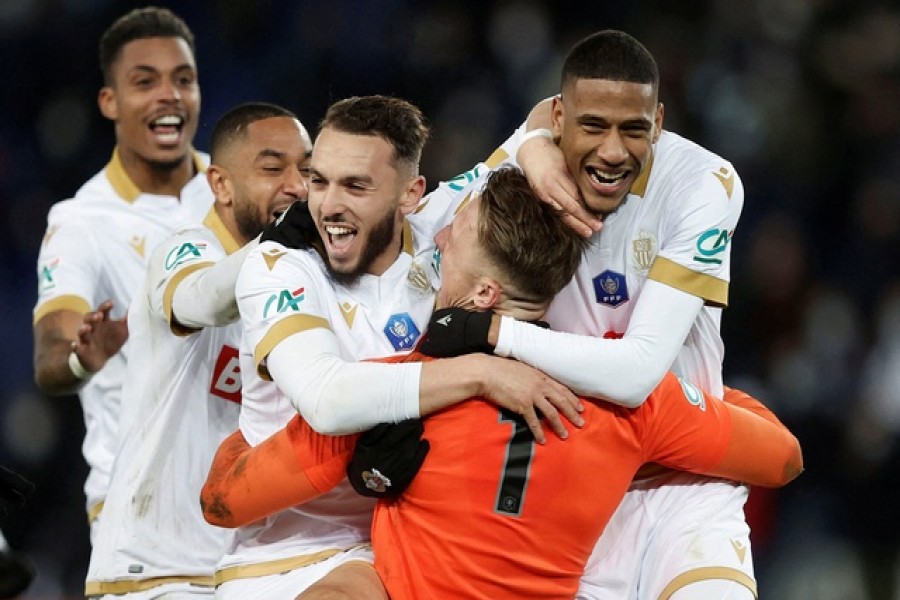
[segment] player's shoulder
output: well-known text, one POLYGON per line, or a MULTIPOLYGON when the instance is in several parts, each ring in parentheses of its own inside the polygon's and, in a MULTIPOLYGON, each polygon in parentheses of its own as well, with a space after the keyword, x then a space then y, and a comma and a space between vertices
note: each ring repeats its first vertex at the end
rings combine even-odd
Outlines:
POLYGON ((288 248, 280 243, 270 240, 261 243, 249 253, 243 264, 242 271, 264 273, 295 272, 299 270, 314 274, 326 275, 327 271, 324 261, 314 249, 302 249, 288 248))
POLYGON ((671 131, 664 130, 661 135, 655 147, 654 164, 660 164, 668 169, 677 168, 683 173, 687 174, 706 170, 710 168, 716 169, 723 166, 733 170, 732 164, 725 158, 697 143, 671 131))
POLYGON ((669 203, 673 209, 678 206, 680 211, 691 197, 697 202, 706 203, 719 198, 723 201, 730 201, 736 196, 741 197, 743 188, 734 166, 726 159, 696 143, 672 132, 664 131, 655 147, 648 191, 648 195, 666 196, 675 193, 679 194, 680 199, 679 203, 669 203))

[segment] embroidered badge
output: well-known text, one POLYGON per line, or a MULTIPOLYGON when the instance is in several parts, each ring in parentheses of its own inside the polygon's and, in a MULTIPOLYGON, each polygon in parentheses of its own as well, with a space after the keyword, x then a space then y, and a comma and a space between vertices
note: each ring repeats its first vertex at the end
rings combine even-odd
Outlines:
POLYGON ((362 478, 365 483, 366 488, 379 493, 384 493, 387 487, 390 487, 392 484, 389 478, 381 473, 375 468, 370 471, 362 471, 362 478))
POLYGON ((383 330, 388 339, 396 351, 408 350, 413 347, 420 336, 420 332, 409 314, 404 312, 390 316, 386 325, 383 330))
POLYGON ((432 287, 427 273, 417 262, 413 262, 410 267, 407 276, 407 280, 410 286, 417 292, 422 295, 427 294, 432 292, 432 287))
POLYGON ((634 270, 639 274, 646 275, 649 271, 657 252, 657 240, 655 235, 644 230, 640 230, 632 241, 634 270))
POLYGON ((593 279, 596 302, 610 306, 615 308, 629 300, 626 278, 623 274, 608 270, 607 269, 593 279))

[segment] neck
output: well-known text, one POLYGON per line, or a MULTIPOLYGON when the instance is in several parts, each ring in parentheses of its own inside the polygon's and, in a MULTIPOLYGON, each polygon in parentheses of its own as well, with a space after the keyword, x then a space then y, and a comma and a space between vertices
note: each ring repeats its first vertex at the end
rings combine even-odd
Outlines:
POLYGON ((493 309, 496 314, 510 316, 518 320, 525 321, 536 321, 542 319, 547 310, 549 303, 545 302, 540 303, 520 298, 514 298, 508 297, 504 294, 500 301, 493 309))
POLYGON ((195 171, 192 153, 188 152, 185 156, 176 162, 171 164, 153 163, 133 153, 120 150, 120 160, 125 171, 134 183, 141 191, 146 193, 179 197, 182 189, 194 175, 195 171))

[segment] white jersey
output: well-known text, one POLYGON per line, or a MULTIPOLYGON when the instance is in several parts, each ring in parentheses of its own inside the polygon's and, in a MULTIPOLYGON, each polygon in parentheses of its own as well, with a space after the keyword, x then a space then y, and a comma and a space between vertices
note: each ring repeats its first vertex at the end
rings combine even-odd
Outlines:
POLYGON ((172 320, 172 300, 176 289, 186 276, 210 265, 240 248, 212 208, 202 226, 183 229, 163 242, 153 254, 142 288, 135 296, 128 314, 131 347, 122 394, 120 425, 122 440, 90 561, 86 594, 137 592, 154 583, 153 578, 180 579, 212 587, 215 567, 225 550, 228 531, 205 523, 198 499, 217 447, 237 427, 241 394, 241 380, 238 355, 241 334, 240 323, 197 330, 185 328, 172 320))
MULTIPOLYGON (((180 224, 200 221, 211 206, 214 197, 201 171, 182 190, 180 198, 142 193, 128 177, 115 150, 110 163, 81 187, 73 198, 54 204, 48 215, 48 224, 37 262, 38 296, 33 318, 35 324, 46 314, 62 309, 69 309, 84 314, 108 299, 115 302, 111 317, 118 319, 126 315, 133 293, 140 287, 151 251, 180 224)), ((117 444, 117 426, 121 389, 130 342, 117 354, 110 358, 104 368, 90 379, 79 392, 86 426, 83 453, 90 470, 85 486, 88 511, 94 510, 105 498, 117 444)), ((195 153, 195 161, 198 171, 206 170, 208 155, 195 153)))
POLYGON ((676 374, 721 398, 724 348, 719 331, 722 307, 726 306, 730 273, 731 239, 743 205, 743 187, 731 164, 696 144, 665 130, 653 150, 652 161, 618 210, 606 217, 601 231, 593 236, 573 280, 555 297, 545 317, 554 330, 600 337, 617 337, 625 333, 644 284, 648 278, 702 298, 706 302, 671 368, 676 374))
MULTIPOLYGON (((412 349, 424 331, 434 307, 434 235, 448 223, 470 191, 470 186, 441 185, 404 224, 402 253, 382 276, 364 275, 352 286, 339 285, 329 278, 323 259, 313 251, 289 250, 274 242, 265 242, 248 255, 237 281, 236 292, 244 330, 241 351, 241 366, 244 377, 244 394, 239 427, 250 445, 256 445, 286 425, 296 412, 289 399, 269 379, 265 358, 279 342, 296 333, 322 327, 335 335, 343 360, 351 362, 406 353, 412 349)), ((330 492, 312 501, 235 530, 233 546, 220 564, 217 583, 247 577, 259 577, 298 568, 358 545, 368 543, 374 500, 357 495, 346 481, 330 492)))

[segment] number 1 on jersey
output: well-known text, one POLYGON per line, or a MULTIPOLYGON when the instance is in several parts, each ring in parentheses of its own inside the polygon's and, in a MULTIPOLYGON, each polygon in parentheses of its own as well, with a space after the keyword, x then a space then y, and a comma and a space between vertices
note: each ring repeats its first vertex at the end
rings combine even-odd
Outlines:
POLYGON ((506 455, 503 472, 499 484, 495 509, 498 513, 510 516, 520 516, 529 476, 530 465, 534 449, 534 438, 523 418, 505 409, 500 411, 499 421, 512 423, 512 432, 506 448, 506 455))

